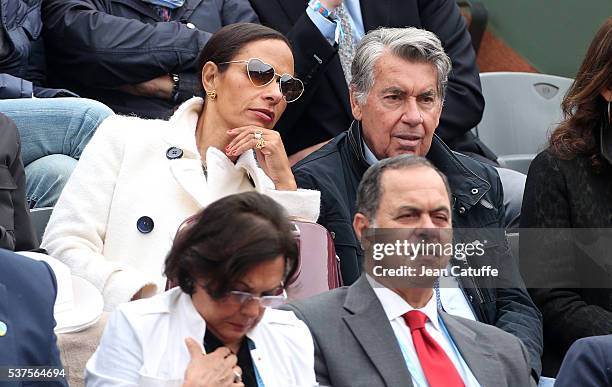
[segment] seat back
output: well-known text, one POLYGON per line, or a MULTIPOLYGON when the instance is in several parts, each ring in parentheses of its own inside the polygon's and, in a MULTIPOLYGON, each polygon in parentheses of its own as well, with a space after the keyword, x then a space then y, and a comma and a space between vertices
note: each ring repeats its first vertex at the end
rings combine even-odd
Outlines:
POLYGON ((482 120, 477 127, 477 135, 490 149, 500 156, 500 160, 503 165, 506 158, 512 163, 516 164, 519 159, 524 160, 517 163, 521 168, 525 169, 525 160, 528 165, 535 154, 544 149, 551 131, 561 122, 562 116, 560 105, 573 80, 569 78, 541 74, 514 72, 492 72, 480 74, 483 95, 485 100, 485 107, 482 120))
MULTIPOLYGON (((298 268, 291 284, 287 289, 288 298, 292 300, 299 300, 342 286, 343 284, 340 272, 340 263, 335 253, 335 248, 330 234, 324 227, 316 223, 300 220, 292 220, 294 227, 294 234, 297 239, 299 249, 298 268)), ((179 285, 168 278, 166 285, 166 290, 179 285)))
POLYGON ((335 248, 330 234, 323 226, 312 222, 295 220, 293 222, 296 227, 296 233, 298 237, 299 249, 299 267, 294 281, 287 290, 289 298, 293 300, 299 300, 342 286, 342 281, 339 266, 339 261, 335 253, 335 248))
POLYGON ((30 210, 29 215, 37 237, 39 242, 41 242, 45 230, 50 217, 54 207, 43 207, 41 208, 35 208, 30 210))

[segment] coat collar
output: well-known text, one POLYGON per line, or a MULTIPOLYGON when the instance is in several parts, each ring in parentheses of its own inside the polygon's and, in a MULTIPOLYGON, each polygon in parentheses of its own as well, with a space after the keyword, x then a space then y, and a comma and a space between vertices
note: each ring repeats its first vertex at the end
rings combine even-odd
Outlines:
MULTIPOLYGON (((488 181, 472 172, 458 157, 458 153, 454 152, 434 133, 431 147, 426 158, 447 177, 452 193, 454 199, 459 201, 468 209, 478 203, 487 192, 491 189, 491 185, 488 181), (477 194, 471 193, 475 190, 477 190, 477 194)), ((369 166, 366 160, 363 145, 363 138, 360 122, 356 120, 352 122, 347 134, 347 139, 349 146, 349 150, 355 159, 355 163, 351 166, 361 177, 369 166)))
POLYGON ((208 148, 206 155, 207 176, 204 175, 201 157, 196 142, 195 133, 197 122, 203 106, 203 99, 199 97, 194 97, 182 104, 168 122, 161 135, 169 148, 180 148, 183 152, 182 158, 174 159, 168 159, 169 167, 176 180, 193 198, 200 206, 204 207, 213 202, 232 193, 238 193, 255 188, 256 191, 261 192, 267 188, 274 188, 274 184, 258 165, 253 152, 247 151, 234 163, 220 150, 213 147, 208 148))
POLYGON ((388 386, 397 386, 401 385, 412 387, 411 377, 406 366, 393 329, 389 323, 383 308, 366 278, 363 274, 354 284, 349 287, 344 307, 350 314, 342 318, 371 361, 388 386))

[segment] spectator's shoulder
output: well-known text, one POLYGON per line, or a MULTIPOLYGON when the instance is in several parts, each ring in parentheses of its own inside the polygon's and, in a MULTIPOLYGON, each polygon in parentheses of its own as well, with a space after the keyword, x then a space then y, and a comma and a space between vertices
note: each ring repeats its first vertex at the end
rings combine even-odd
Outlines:
POLYGON ((479 177, 485 180, 494 185, 499 179, 499 174, 494 166, 480 161, 464 154, 457 152, 453 151, 454 156, 470 171, 479 177))
POLYGON ((16 279, 22 277, 29 278, 28 282, 32 282, 32 287, 42 283, 46 286, 48 284, 53 282, 53 275, 49 266, 44 262, 33 259, 5 250, 0 249, 0 259, 2 268, 0 276, 0 282, 4 282, 3 277, 16 279))
POLYGON ((343 306, 347 296, 349 288, 346 286, 321 293, 303 300, 295 301, 284 306, 283 309, 290 310, 296 313, 297 316, 308 324, 308 321, 320 321, 332 319, 333 312, 342 313, 344 310, 343 306))
POLYGON ((320 148, 299 161, 293 168, 294 172, 314 172, 320 170, 324 170, 335 165, 338 166, 337 162, 340 158, 339 145, 346 135, 345 133, 342 133, 320 148))

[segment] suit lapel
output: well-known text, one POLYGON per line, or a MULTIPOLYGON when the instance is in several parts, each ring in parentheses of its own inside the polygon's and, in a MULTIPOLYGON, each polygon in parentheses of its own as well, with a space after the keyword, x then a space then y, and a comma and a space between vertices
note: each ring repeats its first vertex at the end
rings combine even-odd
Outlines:
POLYGON ((492 387, 499 384, 498 375, 504 374, 500 363, 496 358, 483 344, 478 342, 477 333, 467 328, 456 319, 441 310, 440 314, 451 336, 461 355, 482 387, 492 387))
POLYGON ((368 282, 365 276, 361 276, 357 282, 350 287, 344 307, 353 314, 343 318, 352 333, 384 380, 387 386, 402 386, 413 387, 412 380, 405 363, 395 335, 382 306, 368 282))

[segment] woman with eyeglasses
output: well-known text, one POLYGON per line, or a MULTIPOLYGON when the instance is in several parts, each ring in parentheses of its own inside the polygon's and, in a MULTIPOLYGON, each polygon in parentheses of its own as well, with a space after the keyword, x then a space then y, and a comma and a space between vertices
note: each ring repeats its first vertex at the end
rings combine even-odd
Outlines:
POLYGON ((289 215, 315 221, 319 215, 319 191, 298 190, 280 136, 273 128, 288 104, 298 99, 303 91, 303 82, 293 77, 294 63, 289 42, 282 34, 261 25, 244 23, 226 26, 213 35, 200 54, 203 98, 195 97, 182 104, 168 121, 139 119, 135 117, 117 116, 104 121, 85 150, 50 219, 42 244, 48 252, 68 265, 73 273, 92 282, 103 293, 106 310, 113 310, 119 303, 149 296, 164 290, 165 279, 162 275, 163 260, 181 222, 216 200, 228 195, 253 190, 268 195, 284 206, 289 215))
POLYGON ((87 364, 85 379, 88 387, 112 386, 285 387, 293 386, 310 387, 316 385, 314 370, 314 344, 308 328, 292 312, 270 309, 281 304, 286 300, 285 287, 297 270, 298 248, 285 212, 273 199, 255 192, 230 195, 212 204, 192 218, 180 229, 165 262, 165 274, 178 283, 178 287, 149 299, 123 304, 111 316, 97 350, 87 364))

